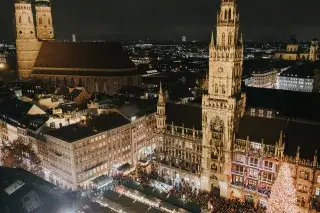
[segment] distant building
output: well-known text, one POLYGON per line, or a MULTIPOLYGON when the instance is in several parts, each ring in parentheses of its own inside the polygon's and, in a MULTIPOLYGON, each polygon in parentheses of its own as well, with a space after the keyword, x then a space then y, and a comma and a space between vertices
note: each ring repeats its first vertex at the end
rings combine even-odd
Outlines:
POLYGON ((312 64, 309 63, 305 64, 294 66, 279 74, 277 81, 277 89, 286 90, 305 92, 313 92, 317 87, 318 89, 319 80, 315 80, 319 78, 319 73, 320 72, 316 71, 319 64, 320 63, 314 63, 312 64))
POLYGON ((296 37, 292 37, 292 42, 288 44, 287 45, 286 50, 285 52, 281 52, 275 53, 274 57, 275 59, 290 60, 304 60, 315 61, 319 59, 318 54, 318 41, 317 39, 313 39, 311 42, 309 53, 301 49, 300 46, 295 38, 296 37))
POLYGON ((277 78, 278 70, 276 69, 271 69, 273 70, 257 71, 252 73, 252 76, 245 80, 245 82, 246 86, 262 88, 276 88, 277 82, 277 78))
POLYGON ((72 34, 72 41, 75 42, 77 41, 76 36, 76 34, 72 34))
POLYGON ((99 92, 114 93, 124 85, 133 85, 137 86, 139 83, 139 74, 134 64, 130 59, 120 44, 101 42, 75 42, 75 35, 73 35, 73 42, 55 42, 50 0, 36 0, 34 4, 36 13, 36 25, 34 22, 33 6, 29 0, 15 0, 16 41, 19 79, 23 80, 27 80, 31 78, 40 79, 49 87, 67 85, 72 87, 81 86, 85 87, 88 92, 99 92))

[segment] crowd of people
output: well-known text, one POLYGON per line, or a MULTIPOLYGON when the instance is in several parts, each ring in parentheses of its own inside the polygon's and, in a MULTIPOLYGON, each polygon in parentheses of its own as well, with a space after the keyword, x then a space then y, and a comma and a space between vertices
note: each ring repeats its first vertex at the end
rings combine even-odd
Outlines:
POLYGON ((232 213, 265 213, 266 211, 265 207, 260 206, 258 207, 254 207, 253 203, 247 202, 243 203, 236 199, 236 200, 227 199, 219 197, 213 196, 211 196, 209 201, 210 211, 213 213, 227 213, 225 212, 232 213))
MULTIPOLYGON (((219 196, 219 191, 205 192, 202 191, 189 184, 190 183, 181 179, 181 183, 175 184, 168 194, 168 197, 171 196, 182 198, 185 204, 192 203, 200 205, 203 208, 210 208, 210 212, 215 213, 265 213, 266 209, 260 206, 256 207, 250 202, 243 203, 236 199, 237 200, 226 199, 219 196)), ((148 172, 142 168, 138 168, 134 174, 126 176, 120 174, 113 177, 114 183, 116 185, 124 185, 129 182, 137 180, 141 183, 148 184, 151 179, 161 179, 156 172, 148 172)))
POLYGON ((170 194, 176 197, 180 197, 184 199, 186 203, 194 203, 198 204, 202 207, 206 208, 207 207, 211 207, 210 211, 213 213, 227 213, 225 212, 232 213, 265 213, 266 209, 262 206, 256 207, 250 202, 243 203, 236 199, 237 200, 226 199, 219 196, 219 192, 214 190, 210 193, 201 191, 191 186, 189 183, 182 180, 181 183, 175 185, 173 189, 170 192, 170 194))

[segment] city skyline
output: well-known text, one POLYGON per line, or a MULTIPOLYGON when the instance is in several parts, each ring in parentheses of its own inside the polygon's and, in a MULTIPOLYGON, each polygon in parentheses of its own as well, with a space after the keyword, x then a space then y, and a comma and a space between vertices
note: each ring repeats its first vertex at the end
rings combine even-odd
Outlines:
MULTIPOLYGON (((140 0, 136 3, 128 2, 124 0, 118 1, 104 1, 98 0, 94 3, 80 0, 76 1, 72 0, 66 1, 56 0, 52 2, 54 15, 53 20, 56 31, 57 39, 71 39, 71 34, 76 33, 80 38, 87 39, 111 39, 117 36, 121 39, 141 39, 148 37, 153 40, 178 40, 184 35, 191 40, 208 40, 211 29, 215 28, 216 16, 216 11, 219 1, 205 0, 200 4, 191 0, 171 2, 167 0, 151 3, 146 0, 140 0)), ((296 33, 298 39, 305 40, 310 40, 320 34, 320 28, 318 22, 313 17, 320 2, 313 0, 308 0, 306 4, 299 1, 294 1, 284 0, 280 2, 274 0, 270 0, 266 2, 258 2, 251 0, 239 1, 242 25, 241 26, 245 40, 288 40, 293 33, 296 33)), ((0 26, 4 29, 8 29, 0 35, 0 40, 14 41, 13 10, 13 3, 8 1, 4 1, 0 3, 0 11, 2 15, 0 18, 0 26)))

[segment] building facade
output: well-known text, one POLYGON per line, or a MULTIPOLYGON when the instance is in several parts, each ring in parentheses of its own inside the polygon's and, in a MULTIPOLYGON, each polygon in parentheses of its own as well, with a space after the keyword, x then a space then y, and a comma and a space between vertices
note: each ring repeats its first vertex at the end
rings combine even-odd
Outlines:
POLYGON ((236 0, 221 0, 221 5, 218 14, 216 40, 213 35, 210 43, 208 93, 202 96, 202 107, 193 105, 175 105, 167 103, 160 86, 159 97, 156 118, 157 147, 156 151, 159 174, 170 183, 174 184, 179 183, 183 179, 189 182, 192 187, 206 191, 218 190, 223 197, 234 198, 260 205, 266 206, 271 187, 276 178, 278 169, 283 162, 288 162, 292 169, 297 191, 297 202, 300 212, 320 212, 319 193, 320 170, 318 158, 317 132, 320 131, 320 127, 317 123, 285 118, 279 118, 274 110, 266 108, 249 108, 247 113, 246 108, 247 96, 241 90, 241 83, 243 59, 243 49, 242 38, 239 32, 239 17, 237 10, 236 0))
POLYGON ((39 50, 41 46, 41 41, 37 40, 36 33, 34 22, 31 2, 28 0, 16 0, 15 5, 15 13, 16 35, 16 44, 18 65, 19 77, 20 79, 24 79, 29 78, 32 72, 34 64, 36 60, 39 50))
POLYGON ((115 111, 110 111, 107 113, 95 118, 94 125, 89 125, 90 121, 85 124, 76 123, 47 133, 42 137, 37 138, 37 148, 45 173, 45 179, 61 188, 75 190, 79 188, 90 188, 93 180, 100 176, 105 175, 111 176, 117 173, 117 169, 121 166, 128 163, 133 166, 137 165, 140 161, 145 159, 154 152, 155 146, 155 140, 151 131, 154 131, 155 118, 153 114, 143 116, 132 122, 115 111))
POLYGON ((261 71, 253 72, 251 78, 250 76, 247 80, 246 78, 245 81, 246 86, 261 88, 276 88, 277 82, 277 76, 278 72, 276 69, 272 69, 272 70, 261 71))
POLYGON ((112 94, 118 91, 122 86, 127 85, 139 86, 140 81, 139 72, 129 57, 120 44, 109 42, 62 42, 54 41, 54 31, 50 0, 36 0, 32 6, 31 0, 15 0, 16 43, 19 79, 23 80, 34 79, 40 79, 50 90, 54 87, 63 86, 76 87, 78 86, 85 87, 88 92, 102 92, 112 94), (34 5, 36 14, 36 20, 34 21, 33 7, 34 5))
POLYGON ((291 43, 287 44, 286 51, 282 52, 275 53, 274 56, 275 59, 287 60, 291 61, 302 60, 307 60, 313 62, 319 59, 318 54, 318 43, 317 39, 312 39, 310 47, 309 52, 301 51, 300 46, 297 42, 297 40, 293 37, 291 43))

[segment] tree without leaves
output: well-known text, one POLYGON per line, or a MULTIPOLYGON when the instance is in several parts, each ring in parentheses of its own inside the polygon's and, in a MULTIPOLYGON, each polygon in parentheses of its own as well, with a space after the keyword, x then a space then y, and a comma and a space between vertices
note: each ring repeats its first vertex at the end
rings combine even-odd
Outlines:
POLYGON ((41 161, 40 159, 33 148, 31 143, 25 143, 21 140, 17 140, 8 145, 3 146, 1 150, 2 152, 2 161, 4 166, 14 168, 21 168, 41 177, 44 175, 41 166, 41 161))

